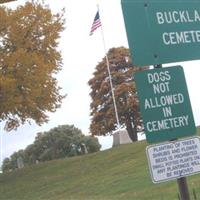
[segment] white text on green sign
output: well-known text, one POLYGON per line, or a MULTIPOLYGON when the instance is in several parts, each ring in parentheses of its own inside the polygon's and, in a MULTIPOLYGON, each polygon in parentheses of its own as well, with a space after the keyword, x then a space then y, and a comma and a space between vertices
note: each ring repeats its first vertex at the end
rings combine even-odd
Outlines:
POLYGON ((186 84, 183 69, 179 66, 175 66, 177 67, 172 67, 150 70, 140 72, 136 73, 134 77, 136 82, 137 89, 139 100, 145 131, 148 142, 157 142, 169 140, 181 137, 188 136, 195 134, 195 126, 189 97, 186 84))
POLYGON ((129 47, 132 53, 132 57, 134 64, 141 66, 156 64, 160 64, 181 61, 200 59, 200 0, 184 0, 180 1, 176 0, 172 1, 162 0, 139 0, 122 0, 122 5, 129 45, 129 47))

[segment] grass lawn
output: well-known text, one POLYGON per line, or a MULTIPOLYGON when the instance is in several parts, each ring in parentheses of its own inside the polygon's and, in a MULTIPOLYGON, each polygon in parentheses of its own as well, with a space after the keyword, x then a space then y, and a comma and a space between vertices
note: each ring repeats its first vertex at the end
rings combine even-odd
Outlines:
MULTIPOLYGON (((176 181, 172 181, 158 184, 153 184, 150 177, 145 153, 145 149, 147 145, 146 140, 131 144, 123 145, 104 151, 88 155, 47 162, 43 163, 0 175, 0 200, 178 200, 178 193, 176 181)), ((200 199, 200 173, 187 178, 192 200, 194 199, 192 194, 195 189, 197 199, 200 199)))

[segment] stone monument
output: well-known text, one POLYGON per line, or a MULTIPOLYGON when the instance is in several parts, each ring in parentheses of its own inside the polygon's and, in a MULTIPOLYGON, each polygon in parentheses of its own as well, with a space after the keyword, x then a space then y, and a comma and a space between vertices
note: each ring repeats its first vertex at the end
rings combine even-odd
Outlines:
POLYGON ((130 138, 126 129, 119 129, 121 130, 117 130, 113 135, 113 147, 121 144, 125 144, 132 143, 132 140, 130 138))

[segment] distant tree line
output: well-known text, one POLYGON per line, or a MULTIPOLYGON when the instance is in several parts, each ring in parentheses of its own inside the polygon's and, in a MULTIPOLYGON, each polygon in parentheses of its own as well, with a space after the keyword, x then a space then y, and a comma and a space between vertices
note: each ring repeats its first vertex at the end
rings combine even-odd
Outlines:
POLYGON ((82 134, 81 130, 80 130, 72 125, 63 125, 52 129, 47 132, 42 132, 38 133, 33 144, 27 146, 25 150, 19 150, 18 152, 14 152, 9 158, 4 159, 2 167, 3 171, 9 171, 18 168, 17 162, 19 158, 22 160, 24 165, 29 165, 45 161, 62 158, 85 154, 99 151, 101 146, 99 143, 97 138, 90 136, 86 136, 82 134))

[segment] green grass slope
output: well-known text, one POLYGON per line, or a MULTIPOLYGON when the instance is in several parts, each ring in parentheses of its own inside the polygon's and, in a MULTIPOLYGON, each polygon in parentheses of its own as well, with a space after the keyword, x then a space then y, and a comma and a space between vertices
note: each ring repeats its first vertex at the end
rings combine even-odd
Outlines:
MULTIPOLYGON (((159 184, 152 184, 148 169, 147 162, 145 153, 146 143, 144 140, 133 144, 122 145, 108 150, 88 155, 42 163, 9 173, 0 175, 0 200, 178 200, 176 180, 159 184)), ((195 175, 187 178, 191 194, 195 188, 197 198, 200 199, 200 175, 195 175)))

